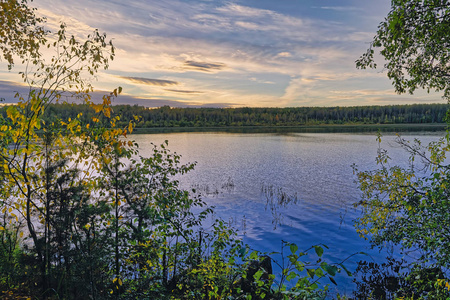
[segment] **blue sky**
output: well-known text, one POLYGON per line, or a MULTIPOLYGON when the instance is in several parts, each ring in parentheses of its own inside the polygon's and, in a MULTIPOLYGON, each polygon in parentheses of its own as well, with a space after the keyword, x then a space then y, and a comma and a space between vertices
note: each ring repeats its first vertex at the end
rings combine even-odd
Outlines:
MULTIPOLYGON (((439 94, 419 92, 415 95, 397 95, 382 69, 372 70, 356 70, 354 62, 366 49, 380 23, 389 11, 390 0, 228 0, 157 0, 105 0, 87 1, 35 0, 32 4, 38 8, 37 14, 46 16, 49 29, 64 20, 74 34, 84 36, 96 28, 107 33, 117 48, 116 58, 111 64, 109 70, 100 72, 94 85, 98 91, 110 91, 118 86, 123 86, 123 95, 116 102, 142 105, 152 107, 165 105, 178 106, 210 106, 217 107, 262 106, 266 107, 382 105, 388 104, 427 103, 444 103, 439 94)), ((20 90, 20 80, 16 73, 19 67, 8 73, 3 65, 0 72, 0 96, 14 102, 8 94, 9 89, 20 90)))

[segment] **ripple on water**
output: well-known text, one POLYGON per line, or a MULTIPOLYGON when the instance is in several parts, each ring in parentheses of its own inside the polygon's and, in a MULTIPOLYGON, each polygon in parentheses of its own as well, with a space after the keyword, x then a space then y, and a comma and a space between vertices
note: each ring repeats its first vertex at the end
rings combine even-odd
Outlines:
MULTIPOLYGON (((383 260, 386 253, 371 248, 368 242, 358 237, 352 225, 353 219, 358 216, 358 212, 351 208, 351 203, 358 201, 360 196, 351 165, 357 164, 360 170, 370 170, 376 167, 375 159, 378 146, 375 135, 345 134, 296 133, 280 135, 274 134, 235 134, 223 133, 187 133, 140 135, 132 136, 141 147, 141 156, 151 155, 150 141, 159 144, 168 139, 170 149, 183 155, 183 162, 198 162, 195 170, 180 179, 183 187, 188 188, 194 185, 209 187, 212 192, 219 188, 231 178, 234 188, 231 192, 205 198, 208 204, 217 206, 214 213, 238 229, 245 242, 255 249, 268 252, 281 251, 282 240, 296 243, 302 251, 316 244, 325 244, 330 248, 325 251, 324 257, 331 262, 340 262, 356 252, 367 252, 370 256, 359 254, 346 261, 346 266, 353 271, 358 260, 383 260), (261 193, 261 185, 272 185, 298 197, 297 203, 266 210, 266 198, 261 193)), ((382 147, 387 148, 394 164, 405 165, 408 161, 408 156, 394 144, 395 136, 384 136, 382 147)), ((339 293, 347 293, 355 287, 351 279, 343 275, 336 277, 339 293)), ((419 137, 425 144, 440 137, 435 134, 424 136, 422 132, 419 137)), ((409 135, 407 139, 412 140, 417 136, 409 135)))

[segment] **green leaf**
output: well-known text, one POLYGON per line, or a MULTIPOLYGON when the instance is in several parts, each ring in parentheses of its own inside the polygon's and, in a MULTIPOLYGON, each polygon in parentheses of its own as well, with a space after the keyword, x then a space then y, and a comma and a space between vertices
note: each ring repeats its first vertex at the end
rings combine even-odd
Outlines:
POLYGON ((258 270, 253 276, 256 281, 258 281, 260 279, 264 272, 262 271, 264 270, 258 270))
POLYGON ((293 279, 297 277, 297 274, 294 272, 292 270, 286 278, 287 281, 291 281, 293 279))
POLYGON ((249 258, 253 260, 259 259, 258 258, 258 252, 256 251, 254 251, 250 254, 249 258))
POLYGON ((295 244, 291 243, 290 246, 290 250, 293 255, 298 249, 298 246, 295 244))
POLYGON ((328 263, 323 262, 321 265, 321 268, 325 271, 332 276, 335 276, 338 271, 338 268, 336 266, 327 264, 328 263))
POLYGON ((307 271, 308 275, 312 278, 314 278, 315 274, 315 270, 313 269, 307 269, 307 271))
POLYGON ((303 271, 305 266, 304 263, 296 261, 294 264, 296 269, 300 272, 302 272, 303 271))
POLYGON ((350 278, 352 275, 352 273, 346 268, 344 264, 340 263, 339 266, 341 266, 347 274, 350 278))
POLYGON ((322 247, 317 245, 314 246, 315 251, 319 258, 320 257, 322 256, 324 251, 322 247))
POLYGON ((299 257, 297 255, 293 254, 294 255, 289 255, 288 257, 290 262, 293 264, 295 264, 297 261, 299 257))
POLYGON ((324 275, 323 271, 321 270, 323 269, 317 268, 315 271, 315 275, 319 277, 323 277, 324 275))
POLYGON ((247 252, 247 248, 245 247, 241 247, 238 252, 240 256, 241 257, 245 256, 246 252, 247 252))
POLYGON ((336 280, 335 282, 334 278, 329 276, 330 277, 328 277, 331 282, 335 285, 337 285, 336 280))

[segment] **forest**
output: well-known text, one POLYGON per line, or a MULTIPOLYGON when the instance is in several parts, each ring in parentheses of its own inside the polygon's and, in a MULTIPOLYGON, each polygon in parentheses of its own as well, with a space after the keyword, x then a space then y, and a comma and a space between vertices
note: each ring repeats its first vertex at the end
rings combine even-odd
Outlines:
MULTIPOLYGON (((173 108, 166 106, 155 108, 147 108, 142 106, 118 105, 113 106, 114 113, 121 117, 117 122, 118 126, 125 126, 137 116, 136 127, 141 128, 168 127, 215 127, 266 126, 293 126, 333 124, 345 125, 352 124, 411 124, 444 123, 449 104, 413 104, 411 105, 361 106, 347 107, 301 107, 279 108, 252 108, 248 107, 238 108, 173 108)), ((57 117, 64 119, 74 119, 81 112, 83 121, 88 122, 95 114, 95 110, 87 104, 49 104, 43 118, 50 120, 57 117)), ((1 107, 0 113, 6 116, 6 107, 1 107)))

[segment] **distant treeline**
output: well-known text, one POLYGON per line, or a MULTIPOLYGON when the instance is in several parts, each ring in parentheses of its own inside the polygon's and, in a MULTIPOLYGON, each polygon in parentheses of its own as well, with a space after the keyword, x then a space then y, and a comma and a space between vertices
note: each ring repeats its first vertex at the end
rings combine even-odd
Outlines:
MULTIPOLYGON (((126 126, 130 120, 134 120, 133 116, 139 116, 137 128, 170 127, 215 127, 238 126, 290 126, 332 124, 400 124, 423 123, 443 123, 449 104, 414 104, 412 105, 364 106, 344 107, 301 107, 279 108, 252 108, 248 107, 238 108, 171 108, 167 106, 151 109, 140 106, 118 105, 113 107, 114 113, 120 116, 119 126, 126 126)), ((86 105, 62 104, 52 104, 45 110, 48 120, 57 117, 64 119, 76 117, 79 113, 83 113, 83 118, 87 121, 91 120, 94 115, 94 111, 86 105)), ((0 111, 3 115, 7 114, 4 106, 0 111)))

